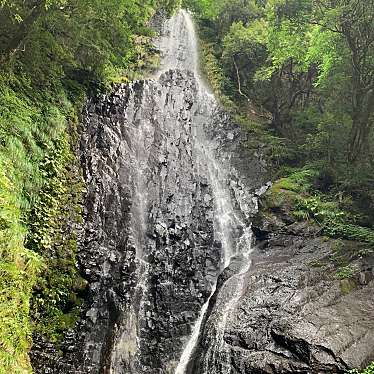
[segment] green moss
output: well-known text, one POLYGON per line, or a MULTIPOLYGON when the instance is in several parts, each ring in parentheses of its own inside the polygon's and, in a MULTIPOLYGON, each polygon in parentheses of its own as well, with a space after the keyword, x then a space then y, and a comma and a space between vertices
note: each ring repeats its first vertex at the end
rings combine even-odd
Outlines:
POLYGON ((357 284, 354 279, 349 278, 347 279, 342 279, 340 282, 340 288, 341 292, 343 295, 347 295, 357 288, 357 284))
POLYGON ((300 215, 295 207, 296 207, 310 188, 313 175, 313 171, 307 170, 301 170, 291 174, 287 177, 280 178, 274 183, 265 196, 265 208, 270 209, 283 208, 287 209, 294 214, 296 218, 306 219, 308 215, 300 215))
POLYGON ((63 332, 69 329, 73 328, 76 322, 79 317, 80 311, 79 305, 70 310, 69 312, 65 313, 60 309, 58 308, 51 309, 48 311, 48 315, 44 316, 42 324, 38 324, 35 328, 36 332, 48 338, 51 342, 55 343, 59 342, 62 336, 63 332))
MULTIPOLYGON (((81 302, 76 290, 78 284, 80 289, 84 283, 76 267, 77 239, 71 224, 81 219, 81 196, 83 188, 76 159, 72 152, 67 133, 64 133, 62 138, 46 154, 41 166, 42 171, 46 178, 46 182, 39 192, 29 216, 30 225, 27 244, 30 249, 42 255, 45 259, 45 265, 43 276, 37 280, 32 301, 32 313, 35 331, 55 341, 66 328, 72 327, 73 321, 78 315, 77 310, 81 302)), ((70 134, 74 132, 74 124, 70 123, 70 134)))
POLYGON ((296 194, 292 191, 275 188, 271 188, 268 192, 265 197, 265 206, 266 208, 271 210, 283 208, 287 208, 287 206, 290 210, 291 208, 296 202, 297 198, 297 194, 296 194))

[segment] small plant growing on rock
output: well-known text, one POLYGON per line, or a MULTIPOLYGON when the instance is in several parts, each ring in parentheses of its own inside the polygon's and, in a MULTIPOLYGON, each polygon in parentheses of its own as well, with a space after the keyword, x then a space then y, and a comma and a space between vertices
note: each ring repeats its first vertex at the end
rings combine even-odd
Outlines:
POLYGON ((352 278, 355 273, 356 269, 351 265, 350 265, 339 268, 338 271, 337 269, 336 275, 338 279, 345 279, 352 278))
POLYGON ((374 362, 372 362, 367 368, 361 371, 357 369, 350 370, 348 373, 351 374, 374 374, 374 362))

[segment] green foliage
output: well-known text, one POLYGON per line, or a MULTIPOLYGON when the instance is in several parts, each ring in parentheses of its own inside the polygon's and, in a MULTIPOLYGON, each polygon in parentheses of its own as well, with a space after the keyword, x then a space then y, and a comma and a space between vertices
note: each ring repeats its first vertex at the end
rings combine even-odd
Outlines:
POLYGON ((340 238, 373 244, 374 246, 374 232, 372 229, 360 226, 353 223, 358 218, 350 213, 341 209, 336 201, 324 201, 323 197, 319 196, 314 196, 310 197, 302 197, 298 199, 293 213, 296 218, 308 219, 312 219, 318 223, 322 227, 324 234, 325 234, 331 237, 340 238))
POLYGON ((83 83, 88 84, 104 82, 111 78, 121 76, 132 70, 131 65, 136 69, 139 58, 138 42, 139 36, 151 36, 151 32, 145 25, 156 10, 164 9, 170 15, 181 3, 176 0, 147 0, 140 4, 136 0, 104 1, 95 0, 78 2, 69 0, 59 1, 49 1, 41 0, 34 5, 15 0, 2 3, 2 11, 0 15, 0 48, 0 56, 9 65, 14 64, 31 78, 34 84, 47 87, 56 80, 65 77, 73 78, 80 71, 80 79, 84 79, 83 83), (14 12, 18 13, 19 21, 13 23, 14 12))
POLYGON ((301 170, 295 171, 293 170, 288 176, 281 178, 274 183, 265 196, 265 204, 267 208, 271 210, 278 209, 284 209, 291 210, 296 219, 307 219, 308 217, 305 211, 301 211, 294 208, 301 198, 310 188, 313 175, 313 171, 309 170, 301 170))
POLYGON ((333 237, 339 237, 351 240, 354 240, 374 244, 374 231, 369 228, 363 227, 346 222, 332 221, 333 220, 324 222, 324 232, 329 235, 333 237))
POLYGON ((352 278, 355 273, 356 269, 351 266, 353 265, 348 265, 338 269, 338 270, 336 273, 337 278, 340 279, 345 279, 352 278))
POLYGON ((29 299, 34 284, 41 267, 41 258, 24 247, 24 241, 26 230, 21 217, 21 200, 17 187, 5 173, 12 168, 12 164, 0 153, 0 246, 1 250, 0 263, 0 342, 0 366, 4 373, 10 370, 15 373, 27 372, 29 365, 27 354, 27 350, 30 344, 31 334, 29 319, 29 299))
POLYGON ((309 191, 312 186, 313 180, 316 176, 316 171, 308 169, 302 169, 300 170, 292 170, 288 176, 280 179, 273 185, 273 189, 278 191, 282 189, 293 191, 299 193, 304 193, 309 191))
MULTIPOLYGON (((27 239, 27 247, 38 253, 42 254, 45 259, 45 266, 42 277, 36 282, 32 303, 32 314, 35 330, 56 341, 63 330, 72 326, 75 321, 73 317, 78 316, 80 301, 79 292, 83 291, 80 287, 86 283, 81 278, 76 267, 77 242, 75 234, 71 227, 71 223, 79 221, 81 212, 80 203, 83 186, 79 178, 78 167, 71 150, 67 133, 64 131, 62 138, 57 140, 51 148, 47 149, 44 158, 40 164, 40 168, 45 181, 34 202, 28 218, 29 224, 29 231, 27 239)), ((70 129, 74 134, 76 124, 70 119, 70 129)))
POLYGON ((249 117, 243 123, 263 122, 264 117, 271 122, 270 126, 251 126, 259 133, 269 133, 269 148, 275 153, 265 151, 274 167, 286 164, 293 167, 308 167, 312 164, 324 174, 328 170, 335 170, 329 184, 321 185, 321 191, 340 190, 352 197, 352 210, 365 210, 368 222, 374 223, 373 181, 369 176, 374 174, 374 164, 370 161, 374 155, 373 112, 374 102, 372 57, 374 53, 372 40, 373 24, 371 16, 374 5, 373 0, 324 2, 283 0, 261 1, 231 1, 221 0, 214 3, 207 1, 190 1, 199 21, 201 38, 209 45, 211 58, 206 61, 208 66, 214 60, 214 68, 208 68, 216 72, 213 87, 219 87, 220 93, 242 117, 249 117))
POLYGON ((225 77, 221 67, 214 53, 212 44, 208 43, 203 40, 200 40, 200 59, 202 62, 202 71, 207 80, 212 88, 215 94, 230 112, 234 104, 224 94, 225 77))
POLYGON ((374 362, 372 362, 368 367, 363 370, 354 369, 349 371, 350 374, 373 374, 374 372, 374 362))
MULTIPOLYGON (((70 250, 65 241, 69 240, 69 245, 74 247, 68 232, 64 231, 66 238, 57 245, 57 238, 62 236, 64 217, 68 214, 70 219, 76 219, 68 212, 62 213, 68 202, 73 204, 71 191, 67 187, 73 185, 67 176, 67 168, 73 160, 67 133, 67 115, 74 110, 62 96, 56 98, 58 107, 47 100, 33 102, 28 95, 28 87, 24 85, 25 94, 17 89, 25 80, 19 81, 16 77, 0 78, 0 93, 1 112, 0 121, 0 153, 1 173, 0 194, 1 198, 0 255, 0 314, 2 322, 0 326, 0 366, 5 370, 16 372, 25 372, 29 370, 27 354, 31 338, 30 301, 36 283, 41 293, 53 290, 61 296, 61 288, 70 293, 71 286, 63 282, 63 274, 69 269, 69 282, 78 277, 74 258, 75 248, 70 250), (62 266, 61 252, 71 258, 70 263, 62 266), (48 274, 53 274, 56 279, 55 284, 48 280, 48 274)), ((54 296, 43 294, 43 308, 36 308, 34 300, 32 307, 35 324, 42 325, 46 323, 43 316, 44 310, 49 310, 51 305, 59 306, 54 296)), ((81 195, 76 195, 77 201, 81 195)))
POLYGON ((268 207, 287 207, 291 212, 295 219, 300 220, 312 220, 320 226, 324 234, 330 237, 357 241, 374 245, 374 230, 356 224, 360 217, 353 213, 344 209, 344 201, 339 201, 331 195, 316 194, 314 185, 316 177, 318 177, 318 171, 311 169, 302 169, 300 170, 294 170, 287 176, 276 181, 266 195, 266 199, 268 207))
POLYGON ((323 201, 320 196, 313 196, 300 199, 295 209, 297 214, 301 214, 299 213, 304 211, 305 217, 313 219, 322 225, 326 225, 327 223, 336 224, 342 223, 349 219, 349 215, 339 209, 335 201, 323 201))

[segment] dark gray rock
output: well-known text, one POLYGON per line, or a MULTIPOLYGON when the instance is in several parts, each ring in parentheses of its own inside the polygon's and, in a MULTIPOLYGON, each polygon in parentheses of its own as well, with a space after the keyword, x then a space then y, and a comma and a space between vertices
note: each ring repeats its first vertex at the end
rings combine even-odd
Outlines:
POLYGON ((227 293, 238 287, 237 282, 224 284, 216 297, 201 337, 196 362, 190 373, 309 373, 345 373, 348 368, 365 366, 374 359, 374 302, 371 296, 374 292, 373 267, 368 259, 356 261, 355 266, 363 269, 355 278, 342 280, 335 278, 336 271, 329 257, 333 254, 330 241, 318 235, 318 228, 305 223, 288 225, 280 224, 277 231, 269 232, 269 223, 262 219, 256 219, 263 224, 256 228, 262 241, 267 233, 266 243, 256 249, 252 256, 252 264, 250 270, 246 273, 244 285, 240 296, 235 305, 230 305, 230 313, 225 316, 222 312, 227 301, 227 293), (350 285, 347 291, 346 282, 350 285))
MULTIPOLYGON (((255 190, 261 186, 263 173, 256 157, 251 157, 242 148, 247 136, 227 115, 199 95, 193 73, 177 71, 166 72, 158 81, 140 81, 121 86, 111 95, 89 103, 84 116, 85 120, 81 143, 81 161, 87 189, 85 200, 84 231, 80 239, 79 265, 89 284, 88 298, 77 327, 71 334, 76 341, 67 338, 59 348, 62 356, 36 342, 34 352, 34 367, 37 373, 106 373, 172 373, 179 359, 183 346, 220 270, 223 257, 222 244, 217 236, 215 205, 217 184, 222 183, 242 220, 248 226, 257 206, 255 190), (211 156, 221 161, 221 166, 225 165, 225 174, 210 168, 211 156), (231 183, 214 179, 224 177, 231 183), (226 133, 236 134, 227 138, 226 133), (39 357, 36 351, 43 351, 39 357)), ((245 228, 237 226, 230 236, 233 241, 240 236, 245 228)))

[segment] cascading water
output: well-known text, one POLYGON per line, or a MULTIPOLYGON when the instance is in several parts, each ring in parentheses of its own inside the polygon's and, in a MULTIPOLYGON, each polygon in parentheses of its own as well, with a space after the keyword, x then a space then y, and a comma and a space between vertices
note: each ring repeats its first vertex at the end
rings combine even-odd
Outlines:
POLYGON ((230 312, 228 304, 241 297, 245 273, 248 268, 251 239, 250 219, 256 208, 255 186, 259 183, 256 178, 248 177, 245 182, 241 174, 237 149, 245 142, 240 127, 233 124, 221 110, 199 74, 197 43, 192 20, 189 14, 182 10, 165 23, 158 45, 163 55, 159 73, 152 79, 122 85, 110 96, 88 105, 86 117, 86 130, 82 137, 82 164, 88 189, 86 207, 85 232, 82 242, 81 264, 90 284, 90 303, 81 334, 84 355, 79 368, 82 372, 126 374, 183 374, 192 363, 202 330, 209 316, 211 300, 223 285, 217 283, 218 275, 227 268, 236 268, 229 283, 233 291, 223 309, 220 325, 224 329, 225 314, 230 312))
POLYGON ((339 283, 323 274, 326 268, 315 269, 310 264, 324 262, 331 248, 327 242, 315 236, 314 228, 288 222, 288 218, 275 216, 256 223, 257 233, 268 238, 266 250, 251 254, 251 223, 258 209, 258 198, 266 189, 260 143, 252 150, 247 146, 251 135, 233 122, 219 106, 199 75, 196 40, 191 17, 182 11, 166 22, 158 45, 163 53, 161 70, 151 79, 118 86, 111 95, 92 99, 85 109, 80 148, 81 165, 87 190, 84 203, 84 224, 79 235, 79 266, 88 284, 80 318, 74 329, 67 331, 57 350, 51 343, 39 339, 33 342, 32 359, 36 373, 83 374, 225 374, 261 372, 304 373, 325 372, 344 373, 351 367, 359 367, 371 359, 374 342, 372 331, 372 280, 366 257, 360 275, 360 285, 348 295, 339 291, 339 283), (280 226, 272 237, 273 226, 280 226))
MULTIPOLYGON (((214 153, 217 146, 212 138, 208 140, 204 132, 204 127, 195 128, 196 150, 198 157, 206 164, 209 175, 209 181, 212 187, 214 206, 214 219, 215 239, 222 245, 221 262, 221 270, 227 268, 234 256, 241 255, 248 265, 243 262, 242 269, 240 273, 241 280, 238 284, 239 288, 229 300, 226 308, 228 313, 229 306, 233 304, 235 299, 240 297, 244 283, 242 276, 248 271, 250 262, 248 258, 252 247, 252 233, 249 225, 239 215, 243 213, 235 210, 232 204, 231 192, 229 188, 229 178, 227 174, 228 166, 223 159, 218 160, 214 153)), ((196 122, 201 125, 212 120, 214 108, 218 107, 216 100, 201 78, 198 69, 197 40, 192 19, 187 12, 183 11, 170 20, 170 42, 161 44, 166 50, 166 62, 164 66, 168 68, 191 69, 197 81, 199 93, 199 100, 202 104, 198 113, 203 117, 196 122), (177 45, 187 38, 190 49, 189 53, 177 45), (177 55, 177 62, 172 58, 177 55), (185 53, 180 55, 181 50, 185 53)), ((209 297, 201 309, 199 317, 194 326, 191 337, 183 351, 178 365, 174 374, 184 374, 189 366, 194 351, 198 342, 200 330, 207 312, 211 298, 216 290, 216 282, 215 280, 209 297)), ((222 324, 222 331, 226 327, 222 324)))
POLYGON ((191 70, 195 75, 195 77, 199 79, 198 68, 198 61, 197 40, 195 36, 193 21, 188 13, 184 10, 180 10, 177 14, 165 22, 160 38, 156 44, 162 54, 161 64, 157 74, 157 78, 167 71, 179 69, 182 70, 191 70))

